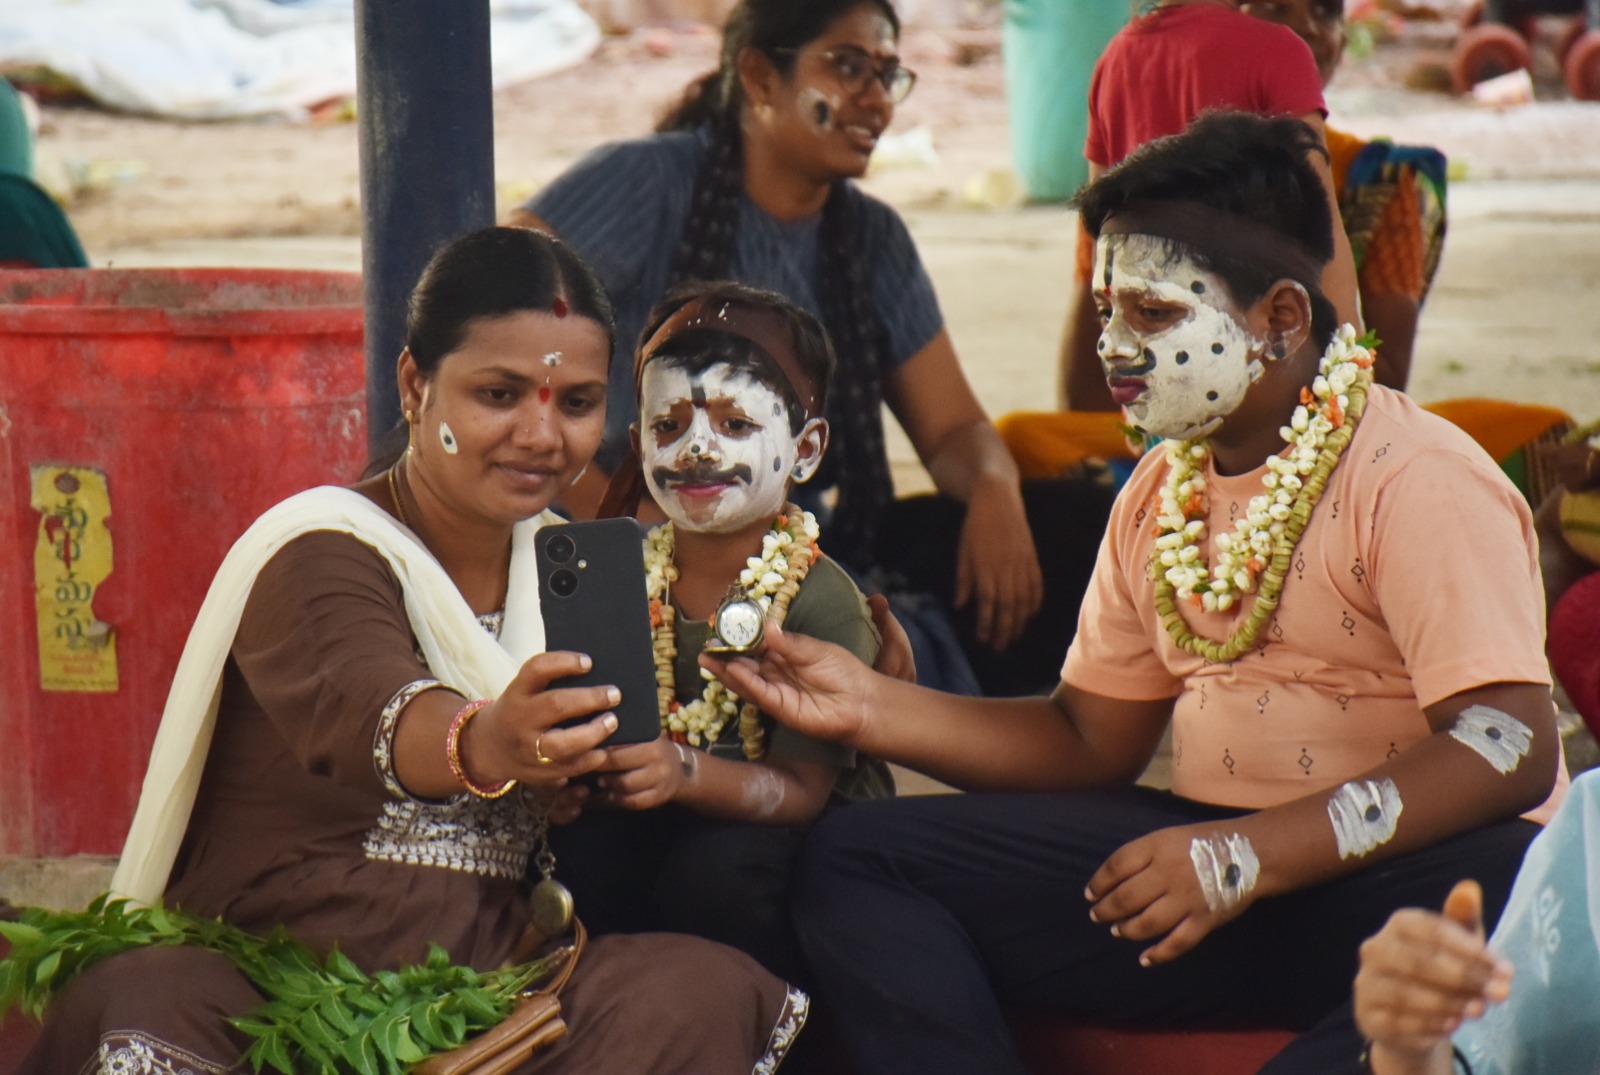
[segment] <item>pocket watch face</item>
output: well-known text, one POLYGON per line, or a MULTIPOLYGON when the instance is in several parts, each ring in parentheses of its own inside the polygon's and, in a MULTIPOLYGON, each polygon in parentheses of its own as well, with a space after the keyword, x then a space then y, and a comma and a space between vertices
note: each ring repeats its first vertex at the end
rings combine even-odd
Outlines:
POLYGON ((749 650, 759 643, 763 632, 764 613, 759 604, 751 599, 745 598, 726 602, 718 610, 715 618, 714 629, 721 648, 742 651, 749 650))

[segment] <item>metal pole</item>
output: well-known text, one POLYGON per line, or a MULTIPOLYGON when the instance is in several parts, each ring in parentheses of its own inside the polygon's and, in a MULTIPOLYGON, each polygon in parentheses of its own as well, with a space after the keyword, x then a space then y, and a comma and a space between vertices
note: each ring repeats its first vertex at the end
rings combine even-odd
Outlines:
POLYGON ((443 243, 494 222, 493 129, 488 0, 357 0, 358 100, 369 445, 374 448, 400 418, 395 371, 403 344, 406 300, 429 256, 443 243))

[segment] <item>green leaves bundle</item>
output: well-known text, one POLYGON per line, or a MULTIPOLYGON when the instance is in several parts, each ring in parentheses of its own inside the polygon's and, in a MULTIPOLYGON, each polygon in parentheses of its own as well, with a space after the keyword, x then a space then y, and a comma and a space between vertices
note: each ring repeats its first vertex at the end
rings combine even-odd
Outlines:
POLYGON ((554 957, 487 974, 452 964, 443 948, 432 946, 424 964, 368 975, 335 948, 324 960, 278 927, 263 939, 218 921, 160 908, 141 908, 103 895, 82 912, 55 913, 32 908, 17 922, 0 922, 0 931, 12 948, 0 965, 0 1017, 13 1006, 38 1019, 55 995, 88 966, 109 956, 138 947, 192 945, 224 954, 268 998, 262 1007, 232 1023, 254 1040, 245 1056, 257 1073, 268 1067, 287 1075, 399 1075, 431 1053, 452 1049, 505 1018, 517 997, 553 968, 554 957))

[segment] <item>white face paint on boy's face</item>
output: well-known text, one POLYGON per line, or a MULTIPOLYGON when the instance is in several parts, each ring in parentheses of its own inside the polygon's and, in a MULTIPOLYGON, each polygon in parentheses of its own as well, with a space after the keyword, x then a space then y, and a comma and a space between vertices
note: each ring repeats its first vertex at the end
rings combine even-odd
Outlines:
POLYGON ((1263 374, 1262 342, 1252 337, 1220 278, 1185 257, 1170 261, 1161 241, 1142 235, 1113 235, 1098 240, 1093 281, 1095 300, 1105 322, 1097 348, 1114 400, 1126 408, 1133 423, 1146 432, 1169 439, 1190 439, 1210 434, 1241 404, 1250 386, 1263 374))
POLYGON ((757 522, 770 522, 785 506, 791 474, 795 472, 802 438, 791 436, 787 406, 776 391, 744 372, 717 365, 695 375, 661 361, 646 365, 640 391, 640 451, 647 486, 675 526, 691 531, 723 533, 736 531, 757 522))

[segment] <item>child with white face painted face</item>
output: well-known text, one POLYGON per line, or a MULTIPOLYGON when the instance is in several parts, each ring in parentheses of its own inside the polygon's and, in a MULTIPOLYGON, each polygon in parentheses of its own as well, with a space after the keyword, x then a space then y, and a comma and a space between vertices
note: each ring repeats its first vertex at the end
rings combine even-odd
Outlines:
POLYGON ((775 727, 696 664, 701 651, 740 652, 757 647, 766 624, 833 640, 870 662, 876 656, 878 637, 865 601, 847 574, 818 550, 816 520, 787 502, 791 486, 812 476, 827 444, 827 423, 821 418, 834 357, 820 324, 779 296, 733 284, 696 285, 663 301, 652 318, 634 366, 640 406, 633 439, 639 462, 624 461, 608 492, 602 515, 630 514, 647 490, 668 518, 644 539, 663 734, 656 742, 610 749, 594 805, 652 813, 636 819, 592 811, 553 841, 564 879, 585 896, 585 924, 600 931, 685 930, 741 946, 768 966, 797 970, 803 964, 788 926, 787 881, 797 836, 836 792, 859 798, 886 790, 881 766, 857 764, 855 752, 775 727), (662 893, 660 877, 698 875, 705 855, 718 859, 711 874, 743 888, 708 899, 686 891, 662 893), (660 903, 682 896, 682 906, 663 918, 660 903), (708 835, 727 830, 726 848, 708 835), (594 890, 610 893, 595 906, 594 890), (670 803, 686 809, 655 811, 670 803))
POLYGON ((1164 438, 1185 440, 1208 435, 1243 401, 1247 389, 1262 376, 1264 344, 1246 329, 1223 281, 1184 255, 1173 255, 1164 241, 1144 235, 1105 235, 1097 242, 1095 299, 1105 326, 1097 347, 1112 396, 1142 432, 1164 438))
POLYGON ((638 434, 645 478, 652 495, 678 530, 733 534, 757 524, 763 531, 786 504, 790 481, 804 481, 814 472, 826 440, 826 421, 807 417, 798 435, 791 432, 790 408, 776 389, 750 372, 720 362, 695 372, 667 358, 648 364, 643 373, 638 434))

